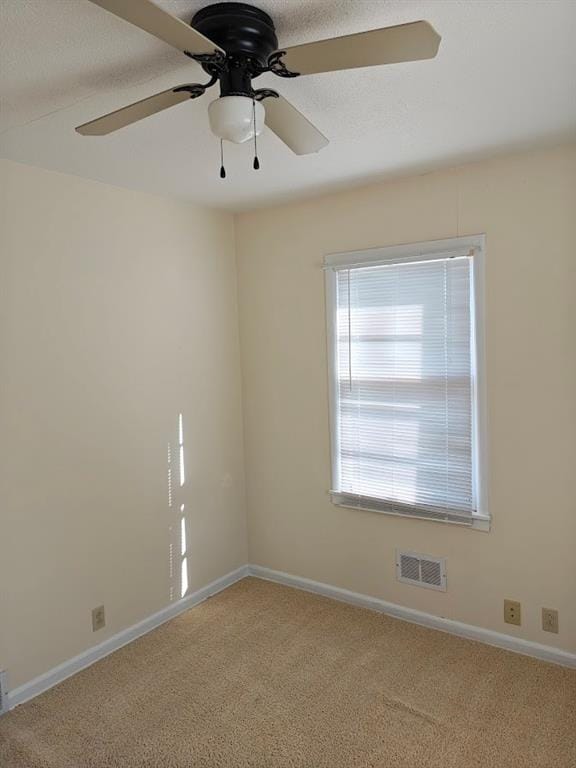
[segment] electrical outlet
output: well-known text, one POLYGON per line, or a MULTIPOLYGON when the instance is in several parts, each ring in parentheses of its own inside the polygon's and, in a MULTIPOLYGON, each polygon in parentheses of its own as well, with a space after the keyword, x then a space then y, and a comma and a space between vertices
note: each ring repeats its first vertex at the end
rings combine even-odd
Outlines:
POLYGON ((5 670, 0 670, 0 714, 4 713, 8 709, 7 696, 8 691, 7 688, 7 674, 5 670))
POLYGON ((102 629, 105 625, 105 610, 103 605, 92 610, 92 628, 94 632, 102 629))
POLYGON ((521 625, 521 606, 520 602, 504 599, 504 622, 515 625, 521 625))
POLYGON ((553 633, 559 633, 559 624, 558 611, 554 609, 542 608, 542 630, 553 633))

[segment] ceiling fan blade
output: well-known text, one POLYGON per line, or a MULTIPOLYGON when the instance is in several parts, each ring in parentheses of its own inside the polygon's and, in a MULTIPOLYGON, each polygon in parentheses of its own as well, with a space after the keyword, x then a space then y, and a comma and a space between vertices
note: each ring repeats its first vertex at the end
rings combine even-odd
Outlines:
POLYGON ((330 142, 310 121, 289 102, 281 96, 265 99, 265 123, 296 155, 304 155, 318 152, 330 142))
POLYGON ((170 89, 159 93, 112 112, 99 118, 78 126, 75 130, 82 135, 105 135, 194 97, 193 93, 184 89, 196 87, 185 85, 170 89))
POLYGON ((149 0, 89 0, 95 4, 162 40, 180 51, 198 54, 211 54, 217 51, 224 52, 218 46, 183 21, 165 11, 149 0))
POLYGON ((433 58, 438 50, 441 38, 427 21, 414 22, 305 44, 288 48, 282 60, 289 70, 303 75, 433 58))

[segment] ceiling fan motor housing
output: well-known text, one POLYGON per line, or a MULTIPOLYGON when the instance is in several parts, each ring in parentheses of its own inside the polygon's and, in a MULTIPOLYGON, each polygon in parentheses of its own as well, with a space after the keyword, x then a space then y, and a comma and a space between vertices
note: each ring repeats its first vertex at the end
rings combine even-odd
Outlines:
MULTIPOLYGON (((259 68, 265 67, 271 54, 277 50, 278 42, 273 22, 269 15, 249 4, 233 2, 222 2, 207 6, 196 13, 191 22, 192 27, 215 43, 226 52, 226 63, 219 77, 222 96, 233 95, 252 95, 251 79, 258 73, 259 68)), ((210 72, 210 64, 203 64, 206 71, 210 72)))

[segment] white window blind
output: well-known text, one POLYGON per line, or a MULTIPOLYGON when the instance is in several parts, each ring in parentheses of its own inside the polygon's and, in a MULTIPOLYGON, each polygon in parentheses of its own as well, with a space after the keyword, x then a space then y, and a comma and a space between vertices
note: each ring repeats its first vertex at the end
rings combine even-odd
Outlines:
POLYGON ((334 312, 333 397, 334 502, 399 514, 470 523, 477 512, 475 472, 475 361, 472 258, 466 249, 461 253, 333 267, 334 312))

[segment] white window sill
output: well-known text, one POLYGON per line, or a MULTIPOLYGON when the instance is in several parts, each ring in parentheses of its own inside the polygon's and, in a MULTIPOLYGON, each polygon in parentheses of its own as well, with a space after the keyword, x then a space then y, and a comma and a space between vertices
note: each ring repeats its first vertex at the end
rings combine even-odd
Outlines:
POLYGON ((394 517, 399 517, 420 520, 427 522, 453 525, 463 528, 485 532, 489 532, 491 520, 486 516, 474 515, 470 521, 466 520, 443 519, 425 516, 417 513, 401 512, 382 509, 372 508, 368 506, 356 505, 349 501, 339 499, 337 494, 333 491, 329 493, 333 505, 338 507, 363 511, 394 517))

